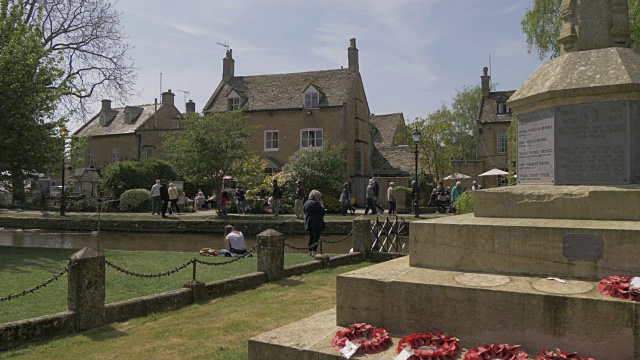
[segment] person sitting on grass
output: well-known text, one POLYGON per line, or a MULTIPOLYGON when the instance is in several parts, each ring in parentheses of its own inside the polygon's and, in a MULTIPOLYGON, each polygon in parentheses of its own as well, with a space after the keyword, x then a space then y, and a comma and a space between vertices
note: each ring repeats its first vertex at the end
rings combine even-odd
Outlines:
POLYGON ((243 255, 247 253, 245 240, 242 232, 238 231, 235 227, 231 225, 227 225, 225 228, 225 238, 229 244, 229 252, 234 255, 243 255))

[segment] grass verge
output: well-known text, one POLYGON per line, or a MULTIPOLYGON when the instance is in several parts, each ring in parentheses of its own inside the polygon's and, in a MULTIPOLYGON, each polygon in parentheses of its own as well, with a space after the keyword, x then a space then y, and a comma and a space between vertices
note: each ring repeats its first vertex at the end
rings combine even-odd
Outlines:
MULTIPOLYGON (((0 247, 0 298, 17 293, 40 284, 62 270, 67 266, 69 256, 78 251, 74 249, 49 249, 0 247)), ((67 310, 67 276, 65 276, 32 294, 9 301, 0 302, 0 324, 54 313, 67 310)), ((110 267, 106 268, 106 302, 109 303, 181 288, 185 281, 192 279, 192 264, 185 269, 168 277, 145 279, 126 275, 110 267)), ((104 250, 106 259, 128 270, 146 274, 164 272, 178 267, 196 256, 210 262, 226 261, 230 259, 223 257, 200 257, 196 253, 172 252, 159 252, 104 250)), ((223 266, 213 266, 197 265, 197 279, 204 282, 209 282, 255 272, 257 267, 257 257, 251 257, 223 266)), ((306 254, 285 254, 285 265, 292 265, 310 261, 306 254)))
POLYGON ((263 285, 256 289, 213 300, 175 311, 152 315, 122 323, 112 324, 80 334, 37 343, 0 354, 0 358, 43 359, 143 359, 247 359, 247 340, 259 334, 304 318, 335 306, 335 295, 336 275, 370 265, 365 263, 324 270, 263 285))

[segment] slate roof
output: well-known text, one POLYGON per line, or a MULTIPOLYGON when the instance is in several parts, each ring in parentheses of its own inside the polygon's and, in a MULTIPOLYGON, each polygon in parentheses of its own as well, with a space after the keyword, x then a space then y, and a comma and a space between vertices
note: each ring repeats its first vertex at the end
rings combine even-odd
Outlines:
MULTIPOLYGON (((101 111, 75 132, 74 135, 79 136, 85 136, 89 135, 94 136, 100 136, 126 134, 133 133, 149 119, 154 116, 155 110, 155 104, 144 104, 146 105, 130 106, 131 107, 138 107, 143 109, 143 112, 133 121, 129 124, 125 123, 125 107, 113 108, 111 110, 118 113, 115 118, 105 126, 101 126, 99 118, 101 111)), ((158 104, 158 112, 165 105, 158 104)))
POLYGON ((227 110, 227 101, 226 96, 234 89, 247 100, 246 110, 251 111, 262 110, 295 109, 303 108, 303 92, 309 85, 313 85, 322 92, 319 104, 320 107, 341 106, 347 101, 356 77, 356 73, 346 69, 329 70, 282 74, 247 76, 235 76, 231 81, 220 83, 204 107, 205 112, 221 112, 227 110))
POLYGON ((510 122, 512 118, 512 113, 504 114, 497 114, 497 104, 499 100, 503 100, 506 102, 515 92, 515 90, 510 90, 508 91, 500 91, 490 92, 489 97, 482 97, 480 107, 480 111, 478 119, 479 123, 490 122, 510 122))
POLYGON ((407 176, 413 173, 414 169, 414 153, 410 146, 407 146, 407 136, 403 137, 401 132, 406 130, 404 118, 402 113, 391 113, 393 114, 375 115, 370 115, 370 121, 373 141, 375 147, 371 159, 374 174, 379 176, 383 175, 390 176, 407 176))

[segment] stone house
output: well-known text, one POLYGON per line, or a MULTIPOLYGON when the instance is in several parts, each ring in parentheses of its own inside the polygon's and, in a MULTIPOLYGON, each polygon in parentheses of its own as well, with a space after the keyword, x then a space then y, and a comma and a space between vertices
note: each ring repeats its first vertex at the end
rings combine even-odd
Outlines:
POLYGON ((248 114, 247 125, 256 129, 249 141, 251 150, 268 161, 268 172, 278 172, 298 150, 323 146, 328 139, 333 143, 344 144, 347 163, 346 175, 358 184, 372 173, 370 154, 372 150, 371 136, 369 130, 369 107, 359 69, 358 52, 355 39, 351 39, 348 51, 348 67, 339 69, 268 75, 238 76, 234 73, 235 61, 232 56, 232 50, 228 50, 224 59, 222 79, 203 109, 204 113, 221 112, 242 109, 248 114))
MULTIPOLYGON (((102 100, 102 106, 101 111, 72 134, 79 137, 90 136, 86 151, 81 155, 83 161, 74 168, 73 175, 79 181, 85 176, 87 171, 98 170, 107 164, 111 164, 125 160, 137 160, 149 158, 165 159, 162 134, 167 131, 175 131, 180 129, 180 122, 184 117, 175 105, 175 94, 169 90, 162 94, 162 103, 111 108, 111 100, 102 100)), ((195 103, 190 100, 187 104, 187 112, 195 112, 195 103)), ((76 188, 75 192, 88 192, 83 188, 76 188)))
MULTIPOLYGON (((511 124, 512 114, 511 110, 507 105, 507 101, 515 92, 515 90, 501 91, 491 91, 490 86, 490 77, 488 74, 488 68, 484 67, 481 79, 481 87, 482 93, 477 124, 478 140, 477 147, 478 160, 482 162, 482 168, 480 173, 496 168, 506 171, 508 171, 508 157, 509 145, 507 139, 507 133, 511 124)), ((502 177, 490 176, 481 178, 483 187, 489 187, 502 186, 507 184, 507 177, 502 177)), ((478 174, 467 174, 473 177, 478 174)))

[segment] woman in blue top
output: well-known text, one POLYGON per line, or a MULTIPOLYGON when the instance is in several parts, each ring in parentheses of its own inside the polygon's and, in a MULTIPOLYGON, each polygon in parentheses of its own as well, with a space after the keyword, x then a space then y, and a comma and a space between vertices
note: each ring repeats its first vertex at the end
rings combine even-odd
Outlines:
POLYGON ((462 185, 460 181, 458 181, 451 191, 451 201, 449 209, 455 213, 456 209, 455 208, 455 201, 458 199, 462 192, 461 189, 461 185, 462 185))
POLYGON ((309 240, 308 244, 309 246, 310 256, 315 256, 321 233, 325 227, 324 219, 325 209, 322 200, 322 195, 319 191, 314 189, 309 194, 308 200, 304 203, 305 225, 305 231, 309 231, 309 240))

